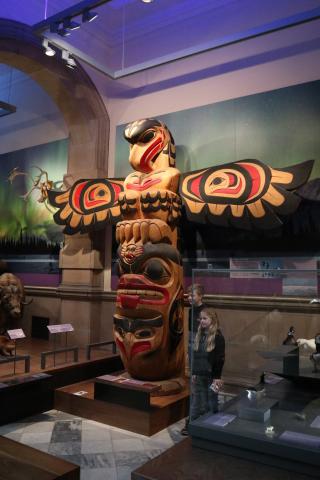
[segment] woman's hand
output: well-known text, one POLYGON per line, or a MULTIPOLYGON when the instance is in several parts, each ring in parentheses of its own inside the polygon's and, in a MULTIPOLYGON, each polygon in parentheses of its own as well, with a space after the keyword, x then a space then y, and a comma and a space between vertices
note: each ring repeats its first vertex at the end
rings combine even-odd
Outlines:
POLYGON ((212 383, 211 387, 215 392, 219 392, 223 385, 223 381, 220 379, 214 379, 212 383))

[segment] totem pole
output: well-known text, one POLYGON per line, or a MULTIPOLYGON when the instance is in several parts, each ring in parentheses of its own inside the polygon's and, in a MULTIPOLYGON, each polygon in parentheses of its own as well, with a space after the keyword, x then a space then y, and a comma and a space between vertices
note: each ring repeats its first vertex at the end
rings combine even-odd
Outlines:
POLYGON ((177 248, 179 223, 182 201, 189 221, 250 229, 269 229, 281 226, 281 219, 277 216, 292 214, 297 208, 302 198, 293 191, 308 180, 313 164, 313 160, 279 170, 270 167, 257 160, 248 159, 183 174, 180 180, 180 172, 175 166, 175 148, 172 136, 166 125, 155 119, 144 119, 129 124, 125 130, 124 137, 130 144, 129 161, 134 171, 124 179, 93 179, 79 180, 65 192, 48 190, 49 203, 58 209, 54 216, 55 222, 65 226, 64 233, 87 232, 108 223, 116 223, 116 234, 119 245, 118 252, 119 281, 114 319, 114 335, 125 368, 133 378, 150 381, 164 381, 175 378, 178 384, 183 371, 183 298, 181 257, 177 248))
POLYGON ((183 307, 182 268, 180 255, 177 249, 177 224, 180 216, 181 202, 178 193, 180 172, 175 167, 175 149, 172 135, 164 124, 156 120, 135 121, 127 127, 124 134, 126 139, 130 144, 129 162, 134 170, 124 181, 124 191, 118 197, 123 221, 118 223, 116 229, 116 236, 119 243, 119 274, 120 278, 117 292, 116 311, 114 318, 114 336, 121 353, 121 357, 127 371, 135 378, 147 380, 164 380, 182 375, 183 366, 183 307))
POLYGON ((184 359, 183 344, 183 308, 182 267, 180 254, 177 248, 178 232, 178 223, 181 212, 181 201, 178 193, 180 173, 175 166, 175 150, 174 141, 169 130, 162 122, 152 119, 147 119, 134 122, 127 126, 124 135, 130 146, 129 162, 134 170, 124 181, 119 179, 79 180, 66 193, 48 191, 50 203, 59 209, 54 218, 57 223, 66 225, 64 232, 70 234, 80 231, 86 231, 96 223, 110 221, 116 224, 116 237, 119 244, 118 253, 119 284, 117 289, 116 310, 114 317, 114 337, 119 349, 123 363, 127 371, 133 378, 151 381, 174 379, 175 386, 184 384, 180 379, 183 374, 184 359))

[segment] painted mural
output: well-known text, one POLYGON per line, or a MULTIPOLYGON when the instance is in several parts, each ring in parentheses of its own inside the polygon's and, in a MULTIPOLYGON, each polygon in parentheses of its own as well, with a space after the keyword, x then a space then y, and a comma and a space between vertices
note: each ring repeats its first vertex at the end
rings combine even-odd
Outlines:
POLYGON ((65 139, 0 155, 1 168, 0 173, 0 260, 5 260, 11 272, 17 274, 24 284, 29 285, 55 286, 59 284, 60 277, 58 265, 58 257, 63 238, 62 230, 54 221, 52 217, 52 208, 44 202, 39 201, 41 196, 40 185, 46 179, 42 171, 48 172, 50 179, 57 185, 67 170, 67 156, 68 140, 65 139), (22 175, 17 174, 24 171, 22 175))
MULTIPOLYGON (((314 178, 320 177, 320 81, 307 83, 194 108, 163 115, 157 115, 158 119, 164 122, 172 132, 176 142, 176 155, 177 167, 182 172, 199 169, 245 159, 254 158, 273 167, 287 167, 311 159, 316 159, 312 174, 314 178)), ((116 135, 115 177, 124 177, 131 171, 127 161, 127 146, 123 135, 124 125, 118 125, 116 135)))
MULTIPOLYGON (((320 178, 320 81, 307 83, 176 112, 156 117, 167 125, 176 140, 176 165, 182 173, 245 159, 257 159, 274 168, 285 167, 311 159, 315 160, 310 179, 320 178)), ((185 212, 182 213, 181 238, 186 286, 191 282, 191 268, 207 268, 208 264, 217 268, 229 268, 230 258, 240 258, 244 256, 262 256, 267 259, 276 256, 304 256, 306 248, 313 258, 320 255, 320 212, 316 193, 313 199, 304 199, 293 217, 282 218, 283 226, 266 232, 252 232, 220 226, 198 225, 186 221, 185 212)), ((116 136, 115 177, 124 177, 130 172, 127 160, 127 145, 123 135, 125 125, 118 125, 116 136)))

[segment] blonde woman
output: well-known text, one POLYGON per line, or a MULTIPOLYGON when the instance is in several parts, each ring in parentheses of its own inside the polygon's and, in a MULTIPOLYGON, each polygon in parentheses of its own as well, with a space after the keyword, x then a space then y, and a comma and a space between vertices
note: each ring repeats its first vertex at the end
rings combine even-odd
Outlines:
POLYGON ((200 312, 199 319, 199 326, 195 337, 193 350, 192 373, 192 395, 191 420, 195 419, 201 415, 209 411, 213 413, 218 412, 218 392, 222 385, 221 376, 225 358, 225 340, 219 328, 219 322, 216 312, 210 308, 205 308, 200 312))

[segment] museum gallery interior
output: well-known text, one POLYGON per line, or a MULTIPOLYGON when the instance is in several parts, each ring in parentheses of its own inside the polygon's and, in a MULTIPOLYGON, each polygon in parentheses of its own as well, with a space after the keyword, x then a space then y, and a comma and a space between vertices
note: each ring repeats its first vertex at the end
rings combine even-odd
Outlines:
POLYGON ((319 478, 320 413, 320 0, 27 0, 14 0, 0 4, 0 479, 164 480, 283 479, 309 480, 319 478))

